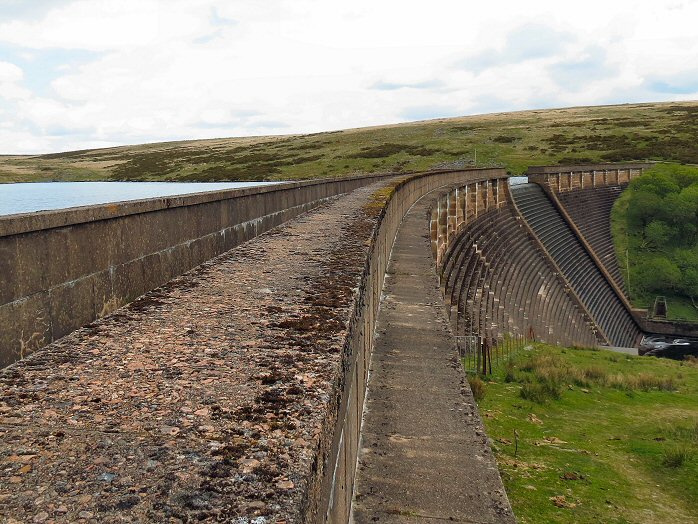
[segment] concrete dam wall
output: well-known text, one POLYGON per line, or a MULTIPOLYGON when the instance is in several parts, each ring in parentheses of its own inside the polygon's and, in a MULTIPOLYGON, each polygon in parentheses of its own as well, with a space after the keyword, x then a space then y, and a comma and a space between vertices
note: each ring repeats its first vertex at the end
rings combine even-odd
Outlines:
POLYGON ((490 199, 472 198, 475 187, 452 192, 439 205, 432 215, 432 240, 441 275, 441 281, 454 330, 461 337, 475 336, 499 346, 507 337, 522 337, 560 344, 590 346, 597 345, 633 346, 637 343, 644 324, 632 308, 624 295, 610 235, 610 207, 622 188, 641 173, 649 164, 601 165, 590 166, 551 166, 530 168, 528 185, 492 189, 490 199), (594 207, 584 213, 577 210, 590 204, 594 207), (477 208, 485 212, 481 215, 471 215, 477 208))
POLYGON ((0 367, 4 367, 31 352, 112 311, 194 267, 334 197, 375 181, 375 175, 350 178, 296 182, 256 188, 230 190, 27 214, 0 218, 0 367))
POLYGON ((572 192, 561 193, 556 195, 559 201, 598 257, 619 288, 626 292, 625 285, 618 262, 611 232, 611 211, 614 203, 620 195, 627 184, 595 188, 583 189, 572 192))
POLYGON ((610 346, 635 347, 641 336, 641 332, 624 300, 624 296, 615 289, 613 282, 596 262, 590 252, 582 242, 580 237, 569 225, 540 186, 533 184, 523 184, 511 189, 515 203, 522 216, 539 241, 544 251, 553 262, 557 272, 564 278, 567 284, 587 310, 594 323, 594 330, 600 334, 605 344, 610 346))
MULTIPOLYGON (((583 293, 576 291, 541 239, 517 209, 503 169, 481 169, 327 181, 142 202, 131 204, 34 215, 0 223, 4 290, 16 299, 2 305, 2 327, 19 322, 20 351, 30 348, 25 331, 46 322, 46 343, 61 332, 52 329, 84 305, 87 327, 77 329, 0 371, 0 455, 23 461, 0 471, 0 512, 28 522, 45 514, 57 521, 217 521, 311 523, 349 521, 361 445, 367 386, 379 312, 395 314, 394 276, 420 283, 403 293, 405 312, 441 308, 429 253, 433 254, 450 317, 419 322, 420 336, 440 335, 444 354, 454 336, 471 335, 496 340, 510 334, 552 342, 590 346, 609 343, 583 293), (122 290, 128 302, 145 289, 145 274, 169 281, 131 304, 97 311, 101 289, 122 290), (400 270, 387 270, 396 237, 405 228, 411 233, 397 250, 400 270), (223 254, 170 281, 170 277, 219 252, 223 254), (130 255, 115 251, 117 245, 130 241, 130 255), (30 304, 45 304, 47 321, 30 304), (407 274, 404 263, 420 262, 407 274), (423 293, 432 280, 435 293, 423 293)), ((472 487, 495 486, 492 491, 472 494, 468 485, 453 499, 476 500, 495 509, 501 522, 513 521, 495 467, 478 469, 472 487)), ((560 174, 547 167, 543 177, 549 186, 580 191, 590 180, 573 169, 560 174)), ((491 453, 485 438, 477 438, 462 450, 471 462, 491 453)), ((591 175, 592 184, 618 183, 622 167, 591 175)), ((373 403, 384 403, 385 413, 395 413, 381 388, 374 388, 373 403)), ((392 392, 396 403, 413 386, 407 373, 407 386, 392 392)), ((477 410, 469 400, 470 429, 477 430, 477 410)), ((401 347, 383 347, 383 358, 394 360, 401 347)), ((410 473, 386 480, 407 486, 410 473)), ((395 366, 387 370, 392 379, 409 367, 395 366)), ((451 368, 462 371, 454 347, 451 368)), ((593 252, 590 259, 605 276, 593 252)))
MULTIPOLYGON (((347 522, 352 496, 368 366, 385 273, 395 235, 407 210, 423 195, 441 187, 503 179, 503 169, 440 172, 349 182, 361 187, 232 250, 139 299, 54 342, 0 371, 0 381, 4 394, 0 401, 0 455, 16 456, 31 448, 32 472, 17 478, 10 469, 0 473, 0 512, 29 520, 41 512, 54 516, 57 507, 68 509, 61 518, 74 521, 82 516, 142 521, 248 519, 284 520, 289 523, 347 522), (27 494, 40 492, 44 497, 29 503, 27 494), (132 495, 135 478, 139 485, 139 496, 132 495)), ((185 217, 196 222, 195 208, 190 206, 185 217)), ((329 194, 316 187, 316 201, 329 194)))
POLYGON ((558 344, 593 346, 600 342, 593 331, 591 318, 587 314, 582 304, 571 295, 565 284, 518 216, 507 193, 498 207, 487 210, 464 225, 459 234, 454 237, 443 257, 440 272, 446 302, 450 307, 451 324, 457 336, 475 336, 503 343, 504 337, 527 337, 558 344))

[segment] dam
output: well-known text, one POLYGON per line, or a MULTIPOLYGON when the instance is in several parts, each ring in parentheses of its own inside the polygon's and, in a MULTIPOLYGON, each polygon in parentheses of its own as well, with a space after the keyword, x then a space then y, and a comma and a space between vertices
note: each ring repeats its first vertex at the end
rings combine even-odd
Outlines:
POLYGON ((515 522, 458 356, 456 338, 468 336, 496 345, 509 338, 586 346, 634 346, 648 326, 642 314, 629 306, 609 253, 603 217, 579 222, 575 196, 607 205, 647 164, 601 165, 531 168, 528 183, 511 188, 502 169, 448 170, 313 181, 34 214, 0 220, 0 355, 2 359, 0 411, 0 511, 20 521, 150 522, 224 521, 245 523, 368 522, 407 522, 416 514, 452 521, 515 522))

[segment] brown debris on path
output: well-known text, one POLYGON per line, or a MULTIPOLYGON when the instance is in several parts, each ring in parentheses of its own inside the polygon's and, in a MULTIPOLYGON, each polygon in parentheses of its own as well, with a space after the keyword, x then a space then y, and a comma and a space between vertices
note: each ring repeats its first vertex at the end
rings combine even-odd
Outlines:
POLYGON ((97 322, 70 335, 0 372, 0 515, 21 522, 185 522, 193 521, 274 522, 300 523, 308 485, 337 396, 341 353, 376 214, 366 203, 385 182, 359 189, 222 255, 97 322))

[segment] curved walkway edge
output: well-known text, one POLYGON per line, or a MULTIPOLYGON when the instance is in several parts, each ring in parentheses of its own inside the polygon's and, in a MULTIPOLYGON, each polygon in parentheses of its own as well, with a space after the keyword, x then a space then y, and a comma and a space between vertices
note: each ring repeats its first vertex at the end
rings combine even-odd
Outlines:
POLYGON ((351 520, 358 524, 378 521, 408 523, 445 521, 475 523, 511 523, 515 520, 501 481, 476 405, 455 351, 455 342, 447 320, 432 257, 426 216, 439 194, 435 191, 422 198, 407 213, 397 235, 386 275, 376 331, 376 341, 371 362, 351 520))

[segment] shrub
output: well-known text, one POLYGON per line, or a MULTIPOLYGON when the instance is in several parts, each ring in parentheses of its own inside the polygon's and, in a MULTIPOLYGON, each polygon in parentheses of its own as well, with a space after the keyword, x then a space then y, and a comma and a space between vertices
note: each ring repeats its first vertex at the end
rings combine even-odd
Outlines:
POLYGON ((575 383, 580 386, 584 386, 588 387, 594 384, 602 385, 606 385, 608 380, 608 372, 599 366, 593 366, 578 371, 575 375, 575 383))
POLYGON ((698 357, 691 355, 687 355, 683 358, 685 359, 685 363, 692 366, 698 366, 698 357))
POLYGON ((535 377, 542 383, 546 383, 558 385, 567 382, 570 375, 570 373, 568 369, 564 367, 555 367, 552 366, 548 367, 541 367, 535 370, 535 377))
POLYGON ((676 390, 673 377, 659 377, 649 374, 640 373, 637 377, 638 381, 638 387, 644 391, 648 391, 652 389, 656 389, 666 391, 671 391, 676 390))
POLYGON ((569 381, 572 374, 572 370, 562 358, 554 354, 541 353, 532 355, 523 365, 522 370, 532 372, 537 380, 542 383, 549 384, 553 389, 558 386, 569 381))
POLYGON ((635 375, 625 375, 619 374, 608 377, 608 384, 612 387, 622 390, 631 391, 639 390, 644 391, 649 391, 655 389, 663 391, 674 391, 676 388, 674 377, 661 377, 648 373, 642 373, 635 375))
POLYGON ((575 369, 571 371, 570 376, 568 381, 571 382, 580 387, 591 387, 593 384, 593 380, 589 377, 587 375, 583 369, 575 369))
POLYGON ((520 391, 520 396, 524 399, 543 404, 548 400, 557 400, 561 398, 562 390, 559 385, 548 382, 542 383, 532 383, 523 385, 520 391))
POLYGON ((516 382, 517 380, 514 362, 510 359, 505 363, 505 374, 504 379, 506 383, 516 382))
POLYGON ((674 468, 679 468, 690 459, 691 453, 689 449, 683 446, 674 446, 663 449, 662 463, 665 467, 674 468))
POLYGON ((544 353, 535 353, 526 360, 522 366, 522 370, 530 372, 537 372, 538 370, 550 368, 566 368, 567 365, 563 359, 557 355, 550 353, 544 353))
POLYGON ((592 366, 594 367, 587 368, 582 371, 585 377, 591 380, 594 380, 598 382, 602 382, 606 380, 607 375, 606 371, 602 368, 597 366, 592 366))
POLYGON ((621 390, 632 391, 629 381, 627 376, 620 374, 616 374, 608 376, 608 386, 621 390))
POLYGON ((698 443, 698 419, 692 425, 684 426, 677 426, 669 429, 668 432, 670 434, 676 439, 682 440, 686 440, 694 443, 698 443))
POLYGON ((478 402, 484 399, 486 391, 486 387, 485 383, 479 376, 468 377, 468 380, 474 399, 478 402))

